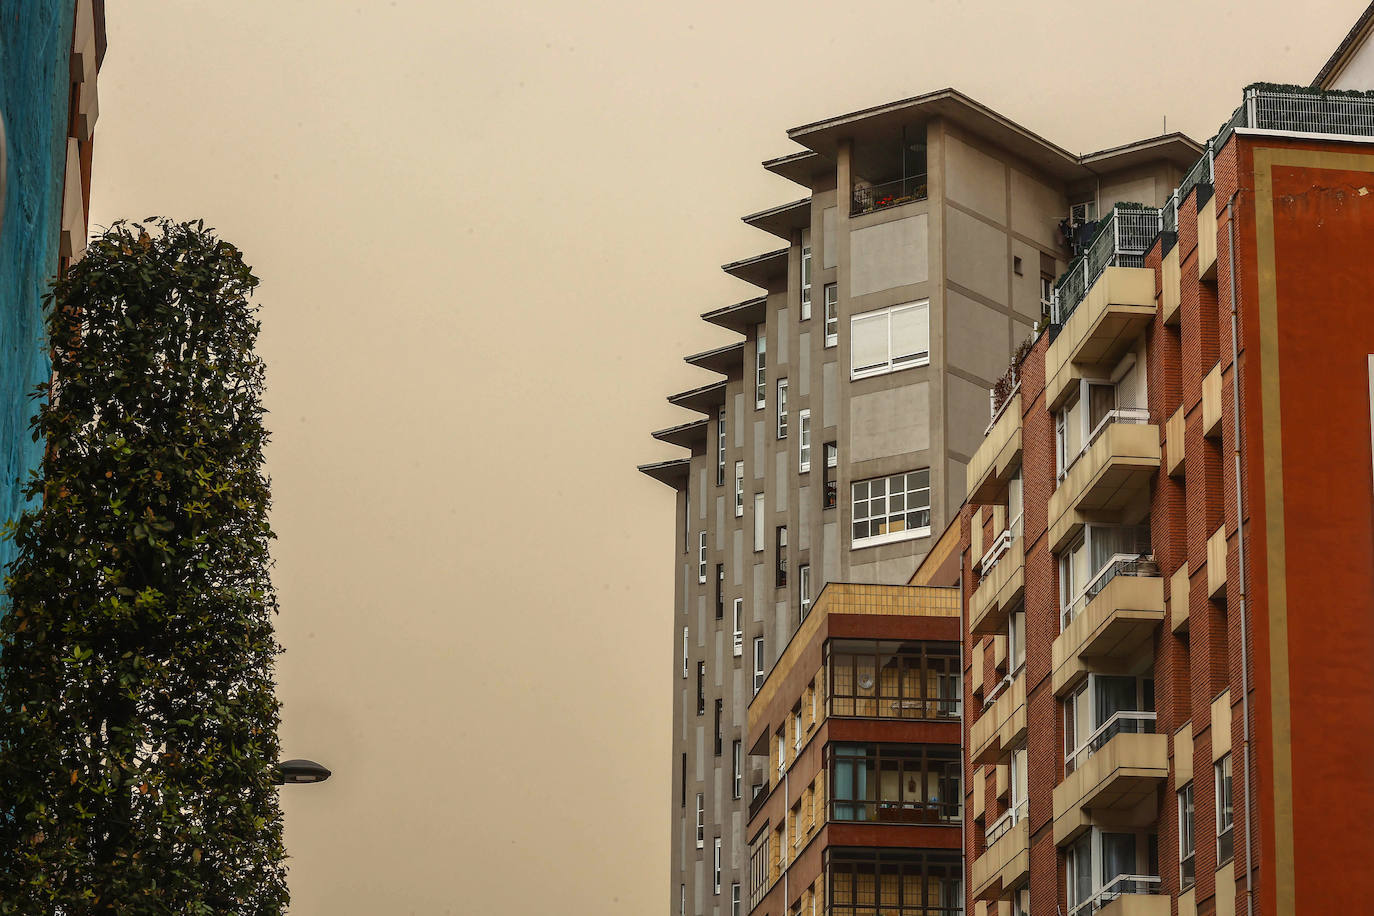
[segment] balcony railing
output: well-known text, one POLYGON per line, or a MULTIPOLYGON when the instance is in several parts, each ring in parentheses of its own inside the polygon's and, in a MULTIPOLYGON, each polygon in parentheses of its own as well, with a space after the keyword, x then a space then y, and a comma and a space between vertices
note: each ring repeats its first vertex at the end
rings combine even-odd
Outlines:
POLYGON ((1153 734, 1155 730, 1156 713, 1152 711, 1119 711, 1100 726, 1076 751, 1067 756, 1065 768, 1066 775, 1071 773, 1090 759, 1093 754, 1100 750, 1114 737, 1119 734, 1153 734))
POLYGON ((928 198, 927 175, 922 174, 872 185, 855 187, 852 192, 851 207, 851 217, 928 198))
POLYGON ((964 910, 961 902, 955 901, 946 906, 934 904, 909 906, 861 904, 854 905, 842 904, 833 904, 824 911, 827 916, 963 916, 964 910))
POLYGON ((826 700, 827 715, 837 717, 915 719, 958 719, 961 711, 961 700, 956 697, 921 698, 882 696, 833 696, 826 700))
POLYGON ((1159 233, 1161 225, 1160 210, 1152 207, 1130 207, 1118 205, 1109 217, 1101 223, 1097 235, 1080 258, 1072 264, 1055 288, 1051 320, 1060 325, 1065 323, 1106 268, 1111 266, 1143 267, 1145 254, 1159 233))
POLYGON ((990 847, 999 839, 1010 831, 1013 826, 1028 815, 1028 799, 1022 799, 1018 804, 1009 809, 988 827, 985 836, 986 845, 990 847))
POLYGON ((1106 563, 1088 583, 1082 592, 1066 607, 1061 612, 1061 632, 1068 627, 1081 611, 1117 576, 1141 576, 1154 577, 1159 575, 1159 567, 1153 556, 1138 554, 1116 554, 1106 563))
POLYGON ((1062 480, 1080 457, 1088 452, 1091 447, 1112 423, 1132 424, 1147 424, 1151 421, 1148 408, 1126 407, 1119 407, 1106 412, 1089 434, 1084 444, 1077 454, 1070 457, 1059 475, 1062 480))
POLYGON ((1119 897, 1127 895, 1153 895, 1161 892, 1161 880, 1159 876, 1139 875, 1118 875, 1097 893, 1088 899, 1072 907, 1069 911, 1069 916, 1086 916, 1102 908, 1119 897))
POLYGON ((873 801, 836 799, 831 802, 831 821, 846 822, 946 825, 959 823, 961 805, 958 800, 950 801, 935 800, 926 802, 912 801, 873 801))

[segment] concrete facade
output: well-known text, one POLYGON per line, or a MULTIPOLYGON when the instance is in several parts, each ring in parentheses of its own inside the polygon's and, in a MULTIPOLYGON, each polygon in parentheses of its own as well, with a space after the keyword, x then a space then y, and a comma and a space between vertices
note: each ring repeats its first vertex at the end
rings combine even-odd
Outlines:
POLYGON ((677 491, 676 596, 672 617, 674 717, 672 848, 669 912, 706 916, 739 916, 748 906, 748 805, 756 787, 766 786, 765 765, 747 754, 746 711, 755 688, 783 652, 803 617, 803 575, 813 601, 828 583, 905 583, 964 500, 966 470, 989 418, 987 390, 1042 316, 1042 290, 1068 263, 1060 225, 1071 202, 1124 169, 1146 170, 1160 187, 1201 149, 1179 134, 1088 157, 1074 156, 950 89, 892 104, 795 128, 788 135, 805 149, 764 165, 807 188, 806 198, 744 218, 788 243, 785 248, 724 267, 761 289, 757 298, 706 313, 702 318, 741 334, 741 343, 687 358, 725 380, 668 398, 702 417, 654 435, 690 451, 690 456, 640 468, 677 491), (883 311, 915 303, 924 309, 928 356, 884 372, 855 372, 868 356, 867 337, 855 353, 853 331, 883 311), (896 477, 915 490, 928 480, 929 493, 918 535, 907 529, 907 516, 855 540, 855 506, 865 482, 896 477), (801 469, 801 411, 810 411, 810 470, 801 469), (810 255, 810 317, 802 317, 803 253, 810 255), (787 437, 780 437, 778 380, 787 379, 787 437), (833 340, 827 346, 826 289, 834 290, 833 340), (757 406, 759 332, 765 341, 761 406, 757 406), (721 891, 715 892, 715 838, 721 845, 721 891), (735 792, 734 742, 741 744, 739 791, 735 792), (834 443, 835 468, 826 469, 827 444, 834 443), (762 642, 758 678, 754 667, 756 640, 762 642))

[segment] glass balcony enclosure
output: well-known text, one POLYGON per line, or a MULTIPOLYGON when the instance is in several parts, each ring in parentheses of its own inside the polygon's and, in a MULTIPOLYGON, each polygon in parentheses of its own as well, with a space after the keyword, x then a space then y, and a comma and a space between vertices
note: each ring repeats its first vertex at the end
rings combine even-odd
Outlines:
POLYGON ((953 745, 887 744, 836 744, 827 749, 830 779, 831 819, 835 821, 913 824, 959 824, 961 803, 961 768, 959 748, 953 745))
POLYGON ((1088 524, 1067 550, 1059 554, 1060 582, 1061 632, 1115 577, 1120 575, 1159 576, 1159 571, 1151 552, 1151 533, 1148 525, 1102 525, 1088 524))
POLYGON ((1064 701, 1065 743, 1065 774, 1070 774, 1117 735, 1122 733, 1153 734, 1155 729, 1154 677, 1114 676, 1090 673, 1080 687, 1064 701))
POLYGON ((952 642, 832 640, 826 646, 829 683, 827 715, 841 717, 916 719, 955 719, 959 716, 961 691, 958 644, 952 642))
POLYGON ((1113 374, 1118 381, 1106 379, 1083 379, 1078 382, 1078 391, 1072 393, 1055 415, 1057 479, 1062 480, 1075 463, 1112 423, 1149 424, 1148 399, 1144 369, 1135 359, 1134 354, 1128 354, 1113 374))
POLYGON ((960 859, 957 853, 887 850, 845 849, 828 849, 824 866, 828 899, 827 912, 830 916, 960 916, 963 912, 963 885, 960 859))
POLYGON ((1110 832, 1094 827, 1084 833, 1068 848, 1066 856, 1066 874, 1068 889, 1069 916, 1087 916, 1119 897, 1131 894, 1155 894, 1161 892, 1158 866, 1157 835, 1152 833, 1126 832, 1110 832))

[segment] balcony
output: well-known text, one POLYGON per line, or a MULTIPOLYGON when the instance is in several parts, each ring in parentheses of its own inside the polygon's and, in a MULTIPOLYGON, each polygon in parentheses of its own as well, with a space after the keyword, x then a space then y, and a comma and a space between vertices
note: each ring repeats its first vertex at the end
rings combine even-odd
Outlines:
POLYGON ((1222 376, 1221 365, 1218 361, 1203 379, 1202 388, 1202 404, 1203 434, 1207 437, 1219 438, 1222 434, 1221 426, 1223 413, 1222 404, 1222 376))
POLYGON ((1087 444, 1076 458, 1072 459, 1063 478, 1049 500, 1050 547, 1053 552, 1062 549, 1070 537, 1078 531, 1082 523, 1081 513, 1090 512, 1101 513, 1119 510, 1148 491, 1149 483, 1160 466, 1161 454, 1158 427, 1149 423, 1148 411, 1142 408, 1118 408, 1107 413, 1090 435, 1087 444))
POLYGON ((1150 557, 1117 555, 1103 567, 1078 597, 1061 614, 1062 631, 1053 643, 1053 687, 1056 694, 1061 694, 1089 671, 1127 660, 1150 647, 1155 628, 1164 618, 1164 589, 1157 563, 1150 557))
POLYGON ((1224 524, 1207 540, 1207 567, 1208 599, 1223 601, 1227 582, 1227 539, 1224 524))
MULTIPOLYGON (((1154 733, 1156 713, 1123 711, 1115 714, 1093 733, 1083 745, 1065 760, 1065 780, 1055 787, 1053 795, 1055 843, 1062 845, 1090 826, 1089 814, 1106 811, 1113 812, 1113 822, 1119 822, 1145 801, 1153 799, 1157 787, 1168 778, 1168 736, 1154 733)), ((1148 814, 1150 820, 1158 814, 1152 808, 1148 814)))
POLYGON ((1168 916, 1171 912, 1171 898, 1161 892, 1161 880, 1159 876, 1139 875, 1118 875, 1094 896, 1070 909, 1069 916, 1168 916))
POLYGON ((1182 477, 1185 473, 1185 443, 1186 423, 1184 409, 1181 405, 1166 422, 1166 455, 1167 473, 1172 477, 1182 477))
POLYGON ((1189 605, 1190 571, 1186 562, 1175 571, 1170 580, 1170 620, 1173 633, 1186 633, 1189 629, 1190 610, 1189 605))
POLYGON ((972 725, 970 735, 971 761, 975 764, 994 763, 1004 750, 1015 744, 1026 732, 1026 694, 1025 675, 1024 670, 1009 681, 1004 679, 984 702, 981 716, 972 725))
POLYGON ((1025 555, 1024 542, 1017 529, 1021 526, 1017 524, 1002 533, 983 557, 981 579, 970 599, 970 629, 975 634, 998 634, 1005 629, 1008 613, 1024 593, 1024 577, 1025 555))
POLYGON ((988 830, 988 844, 983 854, 972 862, 971 879, 974 897, 984 896, 993 887, 1008 888, 1022 881, 1029 873, 1029 821, 1022 809, 1018 817, 1016 812, 1008 812, 988 830))
POLYGON ((1003 501, 1007 486, 1019 467, 1022 449, 1022 399, 1019 391, 1004 403, 986 432, 985 438, 973 455, 968 468, 967 500, 974 505, 985 505, 1003 501))
POLYGON ((854 187, 851 196, 851 217, 927 199, 928 193, 927 174, 922 174, 874 184, 863 185, 854 187))

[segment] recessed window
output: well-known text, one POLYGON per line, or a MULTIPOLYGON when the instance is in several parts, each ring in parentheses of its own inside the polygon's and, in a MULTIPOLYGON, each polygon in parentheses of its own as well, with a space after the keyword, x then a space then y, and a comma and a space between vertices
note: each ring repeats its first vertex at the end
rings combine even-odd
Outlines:
POLYGON ((1234 856, 1234 839, 1233 835, 1234 817, 1233 803, 1232 760, 1229 752, 1214 765, 1216 806, 1217 840, 1217 862, 1221 864, 1231 860, 1234 856))
POLYGON ((851 379, 863 378, 928 364, 929 350, 928 301, 923 300, 852 316, 850 346, 851 379))
POLYGON ((804 473, 809 472, 811 461, 811 416, 809 408, 804 408, 799 411, 798 425, 799 431, 799 472, 804 473))
POLYGON ((683 626, 682 677, 685 679, 689 677, 689 627, 683 626))
POLYGON ((800 617, 804 621, 809 613, 812 604, 811 583, 811 569, 809 564, 803 564, 798 567, 799 595, 800 617))
POLYGON ((732 797, 739 800, 742 796, 742 742, 737 739, 732 742, 732 797))
POLYGON ((810 246, 803 246, 801 253, 801 287, 800 310, 800 320, 810 320, 812 311, 811 298, 812 251, 810 246))
POLYGON ((1190 782, 1177 792, 1179 819, 1180 861, 1180 888, 1185 889, 1195 884, 1195 852, 1193 783, 1190 782))
POLYGON ((721 837, 715 837, 713 846, 714 874, 714 894, 719 896, 721 889, 721 870, 722 848, 722 841, 721 837))
POLYGON ((754 496, 754 552, 762 552, 765 548, 765 495, 757 492, 754 496))
POLYGON ((723 736, 722 732, 723 722, 723 699, 716 699, 714 702, 714 756, 718 757, 721 756, 723 748, 723 736))
POLYGON ((698 849, 703 849, 705 844, 704 821, 704 795, 699 792, 696 796, 696 844, 698 849))
POLYGON ((775 564, 776 568, 775 577, 775 587, 781 588, 786 587, 788 579, 787 552, 787 526, 778 526, 775 530, 775 564))
POLYGON ((766 402, 766 325, 761 324, 756 327, 756 409, 764 409, 766 402))
POLYGON ((757 694, 763 685, 766 674, 764 652, 764 637, 754 637, 753 646, 753 658, 754 662, 753 681, 753 693, 757 694))
POLYGON ((824 286, 823 294, 824 300, 824 346, 828 348, 836 346, 838 337, 838 291, 837 284, 831 283, 824 286))
POLYGON ((706 666, 704 661, 699 661, 697 667, 697 715, 700 716, 704 715, 705 709, 705 678, 706 666))
POLYGON ((741 892, 739 883, 733 883, 731 886, 731 893, 730 916, 742 916, 741 911, 741 892))
POLYGON ((724 613, 724 564, 716 564, 716 570, 715 619, 719 620, 723 619, 724 613))
POLYGON ((928 536, 930 532, 930 495, 929 468, 856 482, 852 485, 852 547, 857 548, 928 536))
POLYGON ((735 465, 735 517, 742 517, 744 512, 744 461, 737 461, 735 465))
POLYGON ((824 445, 824 465, 823 508, 829 509, 836 507, 838 501, 837 482, 838 452, 837 443, 831 442, 824 445))
POLYGON ((681 755, 681 767, 680 790, 681 794, 680 807, 685 810, 687 802, 687 755, 685 751, 681 755))
POLYGON ((742 641, 743 633, 742 629, 743 607, 743 598, 735 598, 733 606, 733 656, 742 656, 742 641))
POLYGON ((699 583, 705 583, 707 572, 707 532, 702 531, 699 536, 699 583))
POLYGON ((777 428, 776 435, 779 440, 786 439, 788 434, 788 406, 787 402, 788 388, 788 381, 785 377, 777 381, 777 428))
POLYGON ((1018 256, 1014 256, 1013 263, 1014 273, 1018 276, 1023 276, 1022 258, 1018 256))
POLYGON ((717 486, 723 486, 724 482, 726 462, 726 408, 720 407, 718 414, 717 437, 717 486))

